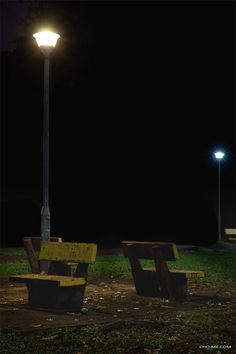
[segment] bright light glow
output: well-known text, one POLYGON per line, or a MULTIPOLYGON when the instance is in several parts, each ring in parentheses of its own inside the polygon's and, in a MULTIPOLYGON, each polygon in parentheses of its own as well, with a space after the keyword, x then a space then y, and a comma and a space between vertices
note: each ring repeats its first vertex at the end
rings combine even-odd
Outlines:
POLYGON ((42 46, 51 46, 55 47, 57 42, 58 38, 60 38, 60 36, 59 34, 48 31, 44 31, 40 32, 33 34, 33 36, 36 40, 37 43, 39 47, 42 46))
POLYGON ((224 157, 224 153, 219 151, 220 152, 217 152, 214 154, 217 160, 218 159, 222 159, 224 157))

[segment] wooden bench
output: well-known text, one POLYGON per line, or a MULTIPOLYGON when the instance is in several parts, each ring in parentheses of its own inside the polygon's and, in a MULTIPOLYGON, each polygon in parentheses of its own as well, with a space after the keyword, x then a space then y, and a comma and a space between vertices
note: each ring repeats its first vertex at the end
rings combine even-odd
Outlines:
POLYGON ((39 260, 50 261, 50 265, 48 274, 27 274, 11 276, 9 280, 16 283, 24 283, 27 285, 28 293, 28 305, 31 307, 45 309, 49 309, 53 311, 64 311, 76 312, 80 311, 83 301, 84 293, 87 281, 88 268, 89 264, 95 262, 97 251, 97 245, 92 243, 46 242, 42 244, 39 256, 39 260), (72 274, 71 265, 76 263, 77 266, 74 274, 72 274))
MULTIPOLYGON (((31 269, 31 272, 36 274, 40 273, 40 263, 36 253, 40 251, 41 245, 41 237, 32 237, 28 236, 23 238, 23 242, 24 248, 26 252, 31 269)), ((62 238, 58 237, 51 237, 50 240, 50 242, 62 242, 62 238)))
POLYGON ((124 255, 129 258, 131 269, 136 290, 138 295, 143 296, 149 296, 154 297, 159 296, 165 298, 179 298, 185 296, 187 292, 187 280, 190 278, 197 278, 204 277, 204 272, 200 271, 183 270, 169 269, 165 261, 175 261, 179 259, 177 247, 174 243, 156 242, 126 241, 122 242, 124 255), (155 268, 142 268, 140 261, 140 259, 145 259, 154 260, 155 268))
POLYGON ((232 228, 226 228, 225 230, 225 234, 228 240, 231 241, 236 241, 236 229, 232 228))

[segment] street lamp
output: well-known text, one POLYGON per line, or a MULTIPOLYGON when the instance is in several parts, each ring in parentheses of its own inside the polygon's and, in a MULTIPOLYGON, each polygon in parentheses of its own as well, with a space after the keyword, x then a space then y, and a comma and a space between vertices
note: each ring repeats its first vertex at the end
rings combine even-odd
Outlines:
MULTIPOLYGON (((41 211, 41 242, 50 242, 50 221, 49 198, 49 74, 50 54, 55 46, 60 35, 56 33, 49 31, 42 31, 37 33, 33 34, 34 39, 35 38, 38 45, 44 55, 44 110, 43 133, 43 205, 41 211)), ((48 267, 47 262, 41 262, 41 271, 46 272, 48 267)))
POLYGON ((214 153, 215 157, 218 161, 219 165, 218 163, 218 241, 222 240, 221 239, 221 198, 220 181, 220 177, 221 167, 220 163, 224 156, 224 153, 220 151, 218 151, 214 153))

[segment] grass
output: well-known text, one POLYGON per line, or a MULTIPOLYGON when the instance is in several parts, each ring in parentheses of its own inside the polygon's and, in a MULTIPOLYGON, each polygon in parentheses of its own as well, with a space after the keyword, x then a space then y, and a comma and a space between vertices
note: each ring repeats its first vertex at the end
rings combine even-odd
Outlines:
MULTIPOLYGON (((191 251, 179 251, 180 259, 176 262, 168 262, 169 268, 174 268, 190 270, 201 270, 205 272, 205 278, 201 279, 201 283, 212 283, 219 284, 219 283, 236 288, 236 255, 232 253, 221 253, 204 250, 193 250, 191 251)), ((95 264, 89 266, 89 276, 111 277, 125 279, 131 279, 130 265, 128 259, 122 256, 98 256, 95 264)), ((16 274, 22 274, 30 272, 29 266, 27 261, 23 262, 14 262, 2 262, 0 265, 0 275, 5 276, 16 274)), ((23 249, 3 249, 0 251, 6 255, 23 255, 23 249)), ((153 266, 153 261, 142 261, 143 265, 148 267, 153 266)))
POLYGON ((225 240, 217 241, 216 245, 223 246, 223 247, 227 246, 225 247, 230 247, 234 249, 236 249, 236 243, 231 241, 228 241, 227 239, 223 239, 225 240))
POLYGON ((25 252, 24 248, 0 248, 0 256, 26 256, 26 252, 25 252))
POLYGON ((31 272, 29 264, 26 262, 3 262, 1 263, 0 264, 0 276, 8 276, 12 275, 29 273, 31 272))

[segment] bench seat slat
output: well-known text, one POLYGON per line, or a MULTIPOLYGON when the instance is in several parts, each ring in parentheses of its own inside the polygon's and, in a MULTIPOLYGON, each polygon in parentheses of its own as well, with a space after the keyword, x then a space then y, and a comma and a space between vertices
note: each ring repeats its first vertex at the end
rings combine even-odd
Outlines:
POLYGON ((170 269, 170 273, 172 273, 185 274, 186 278, 201 278, 205 276, 204 272, 202 271, 196 271, 186 270, 182 270, 170 269))
MULTIPOLYGON (((197 278, 204 277, 205 275, 203 271, 197 271, 185 270, 169 269, 170 273, 180 274, 184 274, 186 277, 187 278, 197 278)), ((154 268, 143 268, 144 271, 156 272, 156 269, 154 268)))
POLYGON ((10 282, 29 283, 34 281, 38 281, 43 280, 41 281, 55 282, 57 283, 59 287, 77 286, 86 284, 86 282, 85 278, 79 277, 71 277, 54 275, 40 274, 26 274, 22 275, 18 275, 10 277, 10 282))

